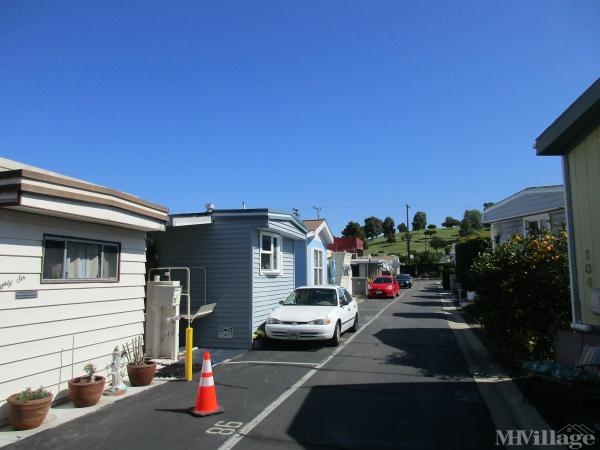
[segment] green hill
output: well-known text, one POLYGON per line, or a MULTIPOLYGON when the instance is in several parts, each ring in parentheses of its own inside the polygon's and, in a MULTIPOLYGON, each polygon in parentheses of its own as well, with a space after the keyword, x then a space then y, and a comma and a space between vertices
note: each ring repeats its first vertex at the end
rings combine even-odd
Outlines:
MULTIPOLYGON (((403 234, 396 233, 396 242, 388 243, 385 237, 379 237, 368 242, 368 249, 363 253, 373 255, 381 252, 384 254, 406 255, 407 251, 406 245, 406 241, 402 240, 403 234)), ((424 233, 424 229, 419 231, 410 233, 411 237, 410 245, 411 253, 419 253, 425 251, 425 249, 432 250, 428 243, 429 239, 424 233)), ((450 245, 459 239, 459 228, 437 228, 435 235, 446 241, 446 245, 450 245)), ((483 236, 490 237, 490 231, 486 229, 479 231, 483 236)), ((443 249, 439 249, 437 253, 444 254, 443 249)))

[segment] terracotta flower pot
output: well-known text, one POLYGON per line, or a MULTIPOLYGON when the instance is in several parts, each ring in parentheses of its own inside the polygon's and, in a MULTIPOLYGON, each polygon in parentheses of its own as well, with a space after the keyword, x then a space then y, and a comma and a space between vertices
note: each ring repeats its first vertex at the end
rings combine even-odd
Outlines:
POLYGON ((94 381, 88 383, 89 377, 85 376, 74 378, 68 381, 69 397, 75 407, 87 407, 95 405, 99 400, 104 390, 106 377, 95 375, 94 377, 94 381))
POLYGON ((13 394, 7 398, 7 402, 9 405, 9 420, 12 426, 16 430, 26 430, 35 428, 41 425, 49 410, 54 395, 50 395, 44 398, 35 400, 17 400, 18 394, 13 394))
POLYGON ((156 368, 156 362, 147 362, 142 364, 133 364, 131 363, 127 364, 127 369, 129 380, 132 386, 146 386, 151 384, 155 374, 156 368))

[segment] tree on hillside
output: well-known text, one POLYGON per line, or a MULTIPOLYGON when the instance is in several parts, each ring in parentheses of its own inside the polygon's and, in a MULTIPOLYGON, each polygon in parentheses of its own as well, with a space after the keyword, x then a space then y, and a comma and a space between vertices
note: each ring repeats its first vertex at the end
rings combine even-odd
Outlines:
POLYGON ((355 237, 360 239, 364 239, 364 231, 362 227, 356 222, 352 221, 350 221, 342 232, 342 236, 347 237, 355 237))
POLYGON ((462 236, 466 236, 472 234, 476 231, 482 229, 482 222, 481 224, 482 216, 480 210, 465 210, 460 226, 460 230, 459 234, 462 236))
POLYGON ((394 219, 388 216, 384 220, 382 226, 382 230, 385 237, 389 239, 389 238, 394 236, 395 234, 395 224, 394 219))
POLYGON ((364 228, 364 234, 367 239, 372 239, 378 236, 382 233, 383 229, 383 222, 377 217, 372 216, 365 219, 364 222, 365 223, 364 228))
POLYGON ((429 237, 437 233, 437 230, 432 229, 428 229, 424 231, 424 234, 429 237))
POLYGON ((413 218, 412 225, 413 231, 417 231, 425 228, 427 224, 426 215, 426 213, 421 211, 417 211, 419 212, 416 212, 413 218))
POLYGON ((451 228, 460 225, 460 220, 454 218, 450 216, 447 216, 445 220, 441 225, 446 228, 451 228))
POLYGON ((446 245, 446 241, 438 236, 435 235, 431 237, 430 241, 430 245, 436 252, 440 249, 444 248, 446 245))
POLYGON ((474 231, 472 227, 470 222, 467 220, 462 220, 460 223, 459 235, 463 237, 465 237, 474 234, 474 231))
POLYGON ((434 224, 429 224, 428 226, 427 224, 427 229, 435 229, 438 227, 434 224))
POLYGON ((388 216, 384 220, 382 225, 382 229, 384 236, 385 236, 388 243, 392 243, 396 241, 395 232, 395 224, 394 219, 388 216))
POLYGON ((468 220, 470 223, 473 229, 478 230, 482 228, 482 215, 480 211, 478 210, 466 210, 464 214, 463 220, 468 220))
POLYGON ((408 230, 408 228, 405 223, 400 223, 397 228, 400 234, 401 233, 406 233, 408 230))

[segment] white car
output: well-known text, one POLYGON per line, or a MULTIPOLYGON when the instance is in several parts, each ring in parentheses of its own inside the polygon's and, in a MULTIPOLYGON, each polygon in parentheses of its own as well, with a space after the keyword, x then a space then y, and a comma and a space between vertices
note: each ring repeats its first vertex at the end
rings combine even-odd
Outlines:
POLYGON ((274 339, 291 340, 330 340, 333 346, 339 345, 341 334, 347 330, 355 331, 358 327, 359 314, 356 302, 346 290, 338 286, 308 286, 295 289, 285 301, 280 302, 280 306, 271 313, 267 321, 266 328, 267 337, 274 339))

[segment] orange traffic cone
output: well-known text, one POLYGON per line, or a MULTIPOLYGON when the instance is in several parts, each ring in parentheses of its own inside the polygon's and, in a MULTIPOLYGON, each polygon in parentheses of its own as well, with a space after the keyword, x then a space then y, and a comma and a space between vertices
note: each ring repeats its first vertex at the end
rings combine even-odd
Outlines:
POLYGON ((224 410, 217 404, 216 388, 215 388, 209 352, 204 352, 202 370, 200 375, 199 386, 197 392, 195 407, 190 411, 192 415, 204 417, 205 416, 221 413, 224 410))

